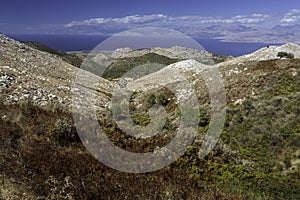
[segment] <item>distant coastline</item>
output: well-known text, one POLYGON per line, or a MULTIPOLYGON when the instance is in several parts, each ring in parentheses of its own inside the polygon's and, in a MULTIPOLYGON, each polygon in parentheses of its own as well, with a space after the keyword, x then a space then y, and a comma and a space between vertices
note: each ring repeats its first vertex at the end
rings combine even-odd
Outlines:
MULTIPOLYGON (((107 36, 101 36, 79 35, 16 35, 10 34, 9 36, 17 40, 22 41, 32 41, 40 43, 50 47, 54 49, 66 52, 88 52, 94 48, 97 45, 109 37, 107 36)), ((204 38, 195 38, 195 40, 199 42, 206 50, 215 54, 236 56, 240 56, 246 54, 251 53, 263 47, 270 45, 280 45, 283 43, 269 43, 235 42, 231 42, 223 41, 218 39, 204 38)))

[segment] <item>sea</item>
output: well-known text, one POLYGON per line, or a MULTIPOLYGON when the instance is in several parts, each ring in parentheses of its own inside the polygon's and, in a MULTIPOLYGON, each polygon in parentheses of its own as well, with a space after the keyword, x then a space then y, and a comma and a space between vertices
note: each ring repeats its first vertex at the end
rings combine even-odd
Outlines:
MULTIPOLYGON (((32 41, 40 43, 50 47, 54 49, 66 52, 83 51, 89 51, 93 49, 100 43, 109 38, 108 36, 86 35, 22 35, 7 35, 19 41, 32 41)), ((215 54, 225 55, 238 56, 251 53, 263 47, 271 45, 282 45, 280 44, 268 43, 230 42, 225 42, 217 39, 205 38, 192 38, 196 40, 205 50, 215 54)))

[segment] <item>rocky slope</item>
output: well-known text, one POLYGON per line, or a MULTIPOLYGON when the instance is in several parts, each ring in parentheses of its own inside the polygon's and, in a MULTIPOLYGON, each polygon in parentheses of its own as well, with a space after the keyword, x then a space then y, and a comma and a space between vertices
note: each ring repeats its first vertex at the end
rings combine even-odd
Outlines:
MULTIPOLYGON (((109 66, 113 61, 132 58, 154 53, 158 55, 172 56, 183 61, 174 63, 136 80, 129 75, 125 81, 118 80, 119 86, 126 84, 133 88, 139 88, 132 96, 129 103, 130 116, 137 125, 145 126, 151 122, 148 110, 153 104, 158 103, 164 106, 168 118, 160 133, 151 139, 137 139, 123 132, 114 121, 110 112, 112 89, 115 83, 99 77, 94 74, 77 68, 65 62, 57 56, 34 49, 0 34, 0 89, 1 93, 0 110, 0 199, 244 199, 299 199, 300 195, 299 191, 300 181, 299 173, 300 123, 300 59, 280 59, 276 58, 277 52, 282 51, 291 52, 298 58, 299 54, 298 46, 290 44, 279 47, 271 47, 212 66, 199 63, 195 59, 206 55, 205 59, 211 62, 211 54, 177 47, 165 50, 158 48, 154 50, 123 50, 120 54, 116 51, 113 57, 108 54, 98 54, 91 57, 92 61, 105 60, 109 66), (108 138, 117 146, 131 152, 149 152, 165 145, 173 138, 179 125, 180 113, 177 102, 187 97, 193 91, 200 104, 198 132, 195 140, 184 155, 169 166, 157 171, 143 174, 130 174, 111 169, 94 158, 81 143, 74 124, 72 111, 77 109, 71 106, 74 93, 82 95, 80 88, 84 88, 97 95, 92 99, 84 98, 75 105, 88 105, 96 100, 96 109, 100 124, 108 138), (212 116, 212 111, 207 81, 214 81, 216 76, 203 77, 200 73, 206 73, 213 69, 218 70, 226 92, 227 111, 223 130, 215 148, 205 157, 198 157, 212 116), (162 81, 166 83, 176 80, 176 74, 168 72, 174 70, 182 75, 191 85, 192 90, 179 90, 177 97, 167 88, 159 88, 156 84, 162 81), (80 85, 74 85, 74 80, 83 80, 80 85), (97 85, 92 83, 96 80, 97 85)), ((87 64, 87 70, 93 68, 87 64)), ((141 59, 136 64, 140 65, 141 59)), ((90 124, 83 128, 89 128, 90 124)))
MULTIPOLYGON (((58 56, 37 50, 17 41, 11 39, 3 35, 0 35, 0 75, 1 90, 0 88, 2 102, 9 104, 10 103, 18 103, 29 100, 36 105, 44 107, 50 106, 57 103, 70 111, 72 94, 75 88, 73 84, 77 73, 81 70, 65 62, 58 56)), ((111 83, 102 78, 100 86, 106 93, 111 87, 111 83)), ((92 77, 96 75, 90 74, 88 75, 92 77)), ((101 96, 101 92, 97 94, 101 96)))
POLYGON ((220 66, 227 64, 230 65, 248 62, 251 61, 260 61, 267 60, 278 59, 280 58, 276 55, 280 52, 284 52, 291 53, 293 54, 295 58, 300 58, 300 46, 296 44, 290 43, 288 43, 281 46, 268 46, 258 50, 252 53, 238 57, 235 58, 227 61, 224 63, 220 63, 220 66))
POLYGON ((57 55, 58 56, 68 63, 74 66, 79 67, 80 67, 82 63, 84 58, 81 57, 80 54, 72 53, 67 53, 53 49, 42 44, 35 42, 21 42, 25 44, 27 44, 26 45, 39 50, 42 51, 47 52, 51 54, 57 55))

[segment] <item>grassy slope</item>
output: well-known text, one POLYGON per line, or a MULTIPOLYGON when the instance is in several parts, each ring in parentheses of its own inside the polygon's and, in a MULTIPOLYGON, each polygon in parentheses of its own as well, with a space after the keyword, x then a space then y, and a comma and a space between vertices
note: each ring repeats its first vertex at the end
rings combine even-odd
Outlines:
MULTIPOLYGON (((226 88, 231 99, 235 94, 233 89, 239 89, 237 93, 246 92, 247 86, 256 86, 260 93, 255 97, 250 97, 240 105, 228 104, 225 126, 221 136, 221 142, 206 158, 197 158, 200 147, 199 143, 194 143, 182 157, 170 166, 156 172, 141 174, 133 174, 123 173, 109 168, 94 159, 84 148, 80 142, 73 126, 71 114, 57 109, 42 110, 29 103, 8 107, 0 104, 0 116, 7 116, 0 119, 2 125, 1 134, 1 156, 5 162, 1 162, 1 172, 0 197, 3 198, 5 191, 13 191, 20 192, 20 187, 26 186, 27 192, 38 197, 47 197, 51 199, 65 198, 67 194, 75 199, 135 199, 300 199, 300 188, 299 165, 295 162, 299 159, 300 137, 299 121, 300 117, 300 86, 299 59, 280 61, 266 61, 248 64, 252 75, 240 74, 237 82, 226 81, 226 88), (257 72, 267 74, 251 80, 257 72), (297 69, 298 73, 290 73, 297 69)), ((161 140, 164 136, 155 138, 150 144, 144 141, 137 141, 125 135, 112 123, 105 128, 106 133, 115 144, 133 151, 145 151, 145 147, 153 145, 162 145, 167 141, 161 140)), ((131 114, 137 123, 146 125, 150 120, 145 111, 149 103, 149 95, 136 94, 144 97, 144 106, 138 109, 131 103, 131 114)), ((169 113, 175 112, 174 101, 164 102, 169 113)), ((204 134, 208 124, 204 122, 199 124, 199 135, 204 134)), ((163 134, 171 134, 176 127, 164 127, 163 134)), ((166 91, 153 91, 157 102, 159 94, 171 95, 166 91)))

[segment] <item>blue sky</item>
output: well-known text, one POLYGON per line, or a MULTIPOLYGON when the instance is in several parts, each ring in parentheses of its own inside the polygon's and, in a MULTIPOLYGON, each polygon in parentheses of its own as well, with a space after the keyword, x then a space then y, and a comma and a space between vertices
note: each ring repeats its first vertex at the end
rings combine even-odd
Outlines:
POLYGON ((108 35, 133 28, 154 26, 170 28, 183 32, 190 36, 209 37, 222 37, 228 40, 232 40, 238 36, 234 34, 239 33, 238 40, 251 40, 262 34, 265 35, 275 34, 274 40, 278 39, 278 29, 274 32, 273 28, 277 26, 284 26, 293 31, 289 36, 291 41, 299 38, 294 36, 298 30, 295 26, 300 24, 300 8, 299 1, 295 0, 276 1, 274 0, 253 0, 249 1, 233 0, 210 0, 206 1, 196 0, 185 1, 181 0, 125 0, 121 1, 111 0, 87 0, 85 1, 65 0, 2 0, 0 8, 0 32, 8 34, 86 34, 91 35, 95 34, 108 35), (292 30, 289 26, 293 26, 292 30))

